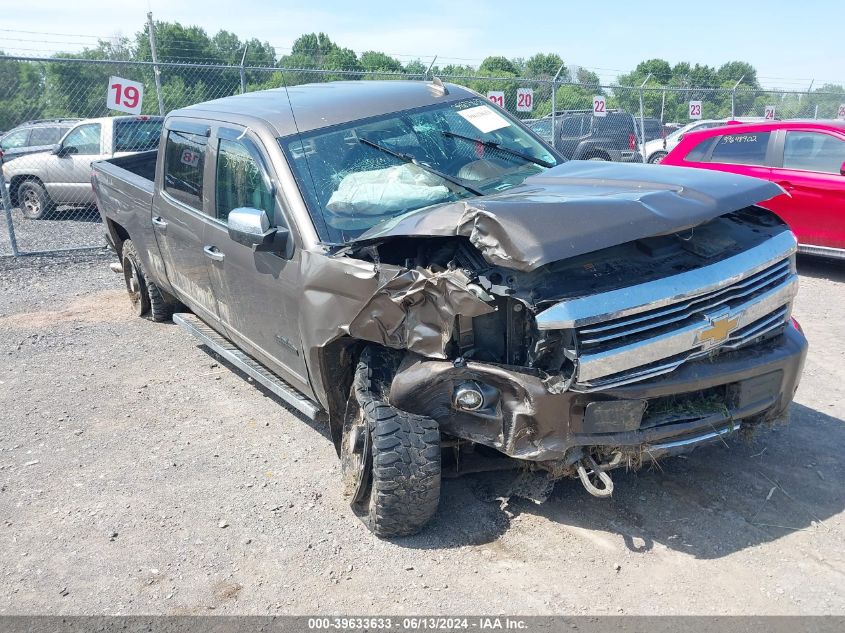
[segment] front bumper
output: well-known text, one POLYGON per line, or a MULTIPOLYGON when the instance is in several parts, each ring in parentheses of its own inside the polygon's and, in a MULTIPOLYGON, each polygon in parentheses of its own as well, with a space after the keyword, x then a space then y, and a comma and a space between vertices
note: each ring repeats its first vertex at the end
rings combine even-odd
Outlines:
POLYGON ((617 448, 648 453, 652 457, 688 450, 699 443, 715 440, 729 430, 738 428, 742 421, 775 419, 785 412, 799 383, 807 348, 806 338, 790 323, 782 335, 759 344, 703 360, 686 363, 671 373, 646 381, 602 391, 583 393, 568 391, 556 393, 543 372, 485 363, 441 361, 417 358, 407 360, 398 371, 391 386, 390 402, 399 408, 435 418, 444 433, 494 448, 509 456, 529 461, 548 462, 570 461, 585 447, 617 448), (474 411, 459 410, 452 402, 457 388, 468 383, 479 385, 486 394, 484 406, 474 411))

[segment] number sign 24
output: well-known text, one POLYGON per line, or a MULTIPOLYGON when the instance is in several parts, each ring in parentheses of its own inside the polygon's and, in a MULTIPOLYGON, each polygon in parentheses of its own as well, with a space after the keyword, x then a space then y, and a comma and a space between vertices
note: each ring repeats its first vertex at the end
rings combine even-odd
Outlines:
POLYGON ((142 83, 137 82, 118 77, 112 76, 109 80, 109 86, 107 94, 107 108, 117 110, 133 114, 140 114, 142 107, 144 87, 142 83))

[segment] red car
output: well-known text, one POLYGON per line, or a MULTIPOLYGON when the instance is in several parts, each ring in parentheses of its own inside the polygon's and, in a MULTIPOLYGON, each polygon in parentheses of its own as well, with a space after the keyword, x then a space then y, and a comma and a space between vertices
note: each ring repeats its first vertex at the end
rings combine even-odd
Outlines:
POLYGON ((756 177, 773 181, 782 186, 787 193, 760 204, 777 214, 790 225, 798 240, 800 252, 845 259, 845 121, 776 121, 715 128, 688 134, 663 160, 661 164, 711 169, 756 177))

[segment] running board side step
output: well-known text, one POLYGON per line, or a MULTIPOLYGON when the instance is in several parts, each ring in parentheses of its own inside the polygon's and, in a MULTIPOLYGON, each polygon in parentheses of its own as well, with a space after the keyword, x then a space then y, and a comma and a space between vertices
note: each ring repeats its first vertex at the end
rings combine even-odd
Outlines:
POLYGON ((238 348, 230 341, 211 328, 194 315, 189 313, 175 313, 172 320, 207 347, 279 397, 292 407, 310 419, 320 421, 326 420, 326 411, 257 361, 238 348))

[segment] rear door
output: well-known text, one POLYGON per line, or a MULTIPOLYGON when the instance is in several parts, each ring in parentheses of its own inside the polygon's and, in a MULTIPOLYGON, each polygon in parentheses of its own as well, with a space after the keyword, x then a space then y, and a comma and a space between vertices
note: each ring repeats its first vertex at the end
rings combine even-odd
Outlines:
POLYGON ((216 255, 206 247, 205 235, 214 210, 206 193, 206 182, 213 179, 213 172, 208 159, 210 126, 204 122, 185 119, 170 119, 167 134, 157 162, 156 187, 154 195, 151 220, 168 278, 177 297, 212 327, 220 328, 217 307, 209 275, 209 262, 216 255))
POLYGON ((763 205, 780 215, 790 226, 801 244, 840 248, 845 248, 845 176, 839 173, 845 160, 845 134, 816 130, 790 130, 780 130, 777 137, 775 166, 772 170, 772 179, 783 187, 789 195, 776 198, 763 205))
POLYGON ((582 127, 585 117, 581 115, 558 117, 556 121, 557 130, 555 147, 566 159, 572 159, 576 150, 584 135, 582 127))
MULTIPOLYGON (((302 391, 308 391, 307 374, 300 341, 298 308, 301 297, 299 250, 291 248, 284 256, 270 252, 258 252, 229 238, 227 224, 229 213, 234 209, 246 207, 265 210, 272 226, 290 227, 286 214, 284 199, 271 177, 271 166, 266 149, 258 138, 248 130, 234 125, 216 129, 211 140, 214 158, 214 218, 206 235, 206 244, 219 254, 219 258, 211 263, 210 273, 222 323, 230 337, 235 343, 302 391)), ((294 240, 294 230, 288 238, 294 240)))

